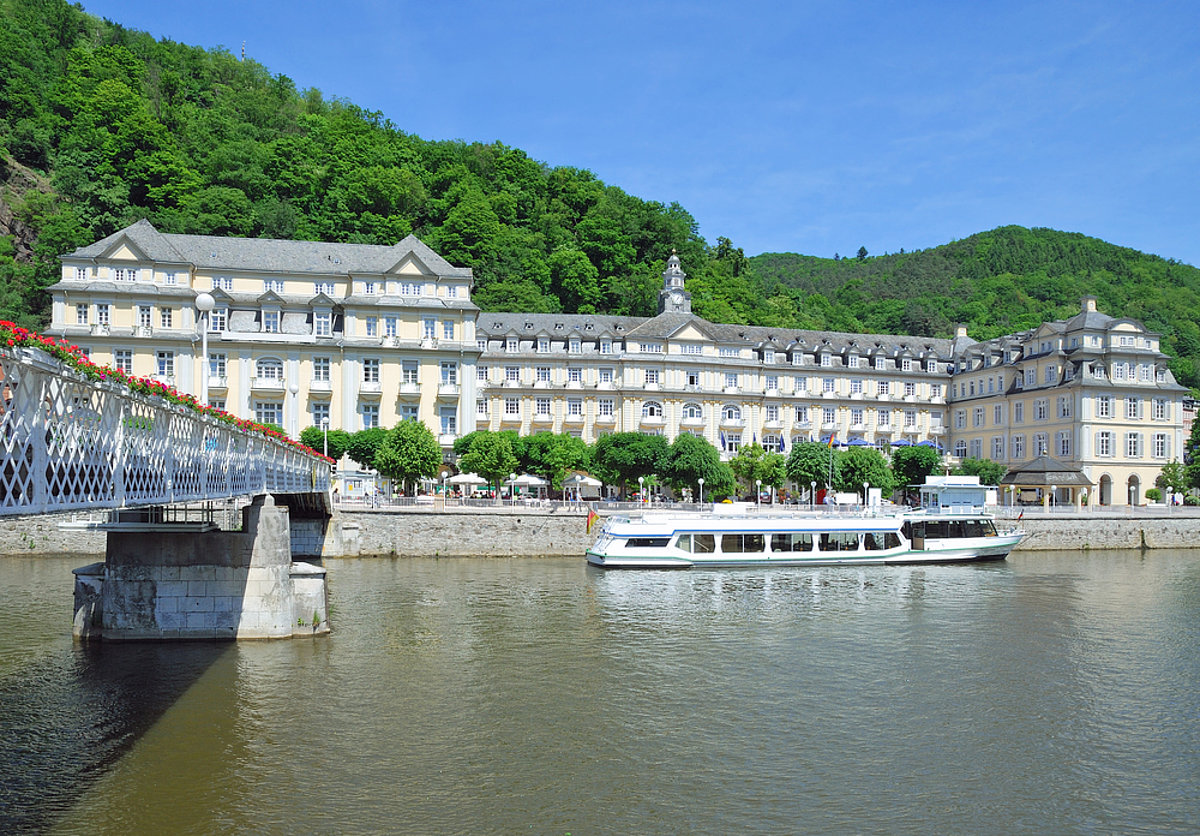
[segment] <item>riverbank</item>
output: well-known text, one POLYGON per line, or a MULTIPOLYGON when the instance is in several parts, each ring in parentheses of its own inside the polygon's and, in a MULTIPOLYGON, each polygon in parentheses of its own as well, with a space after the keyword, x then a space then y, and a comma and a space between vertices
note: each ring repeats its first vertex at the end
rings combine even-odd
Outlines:
MULTIPOLYGON (((411 506, 394 508, 339 508, 330 521, 295 520, 291 523, 294 554, 326 558, 370 556, 441 557, 509 557, 582 556, 596 535, 586 531, 586 509, 561 507, 535 508, 504 506, 447 509, 411 506)), ((1091 510, 1078 513, 1028 514, 1019 522, 1029 533, 1019 548, 1020 552, 1125 549, 1200 549, 1200 511, 1189 508, 1164 511, 1139 509, 1091 510)), ((96 514, 73 513, 16 517, 0 520, 0 555, 77 554, 82 558, 104 556, 105 534, 98 532, 59 528, 62 523, 77 523, 96 518, 96 514)))

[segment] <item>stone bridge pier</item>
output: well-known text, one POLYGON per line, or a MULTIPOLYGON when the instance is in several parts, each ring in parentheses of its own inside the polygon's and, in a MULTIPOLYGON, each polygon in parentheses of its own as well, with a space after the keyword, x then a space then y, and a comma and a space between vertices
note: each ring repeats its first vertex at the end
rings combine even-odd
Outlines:
POLYGON ((165 522, 143 513, 100 526, 107 532, 106 561, 75 570, 74 635, 83 640, 130 641, 159 640, 272 639, 328 633, 325 568, 312 563, 293 561, 289 509, 268 494, 258 496, 243 511, 242 532, 222 531, 211 523, 165 522))

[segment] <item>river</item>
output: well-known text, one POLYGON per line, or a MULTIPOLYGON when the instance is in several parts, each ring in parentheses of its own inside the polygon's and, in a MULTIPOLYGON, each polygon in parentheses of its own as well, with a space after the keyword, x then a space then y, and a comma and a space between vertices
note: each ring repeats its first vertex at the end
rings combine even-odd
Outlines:
POLYGON ((70 639, 71 569, 85 561, 60 557, 0 558, 0 831, 106 834, 641 833, 1196 833, 1200 812, 1200 551, 1021 554, 1001 563, 964 566, 602 573, 578 559, 360 559, 329 562, 332 635, 310 640, 230 644, 78 645, 70 639))

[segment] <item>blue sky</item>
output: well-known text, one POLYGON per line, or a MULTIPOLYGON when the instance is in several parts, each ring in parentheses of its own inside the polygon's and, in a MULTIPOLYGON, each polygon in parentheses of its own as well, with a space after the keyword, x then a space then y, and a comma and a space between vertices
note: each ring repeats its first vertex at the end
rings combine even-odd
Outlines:
POLYGON ((830 257, 866 248, 873 254, 930 247, 1004 224, 1056 227, 1200 266, 1200 3, 1185 2, 712 2, 708 0, 628 2, 491 2, 252 0, 82 0, 87 11, 170 40, 246 53, 276 74, 382 113, 404 131, 429 139, 498 140, 550 165, 578 166, 640 198, 685 206, 710 244, 725 235, 749 254, 786 251, 830 257))

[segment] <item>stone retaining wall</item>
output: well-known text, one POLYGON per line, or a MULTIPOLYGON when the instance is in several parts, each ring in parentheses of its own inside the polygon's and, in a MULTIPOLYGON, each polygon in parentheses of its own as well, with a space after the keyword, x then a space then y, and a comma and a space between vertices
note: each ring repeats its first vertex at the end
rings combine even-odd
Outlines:
MULTIPOLYGON (((292 545, 293 555, 331 558, 376 555, 421 556, 581 556, 595 538, 586 532, 586 513, 562 510, 456 509, 406 509, 338 510, 327 525, 321 520, 293 520, 292 545)), ((1200 516, 1182 512, 1171 516, 1090 512, 1074 516, 1025 518, 1021 524, 1030 532, 1020 551, 1200 547, 1200 516)), ((0 555, 70 553, 102 556, 105 551, 104 533, 57 529, 60 522, 93 519, 97 515, 78 513, 0 519, 0 555)))

